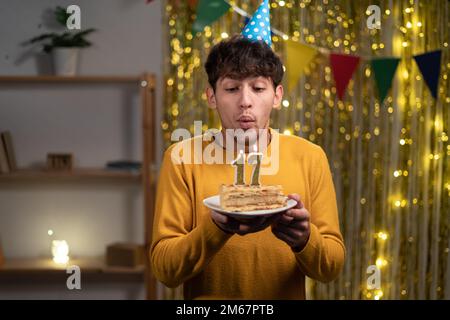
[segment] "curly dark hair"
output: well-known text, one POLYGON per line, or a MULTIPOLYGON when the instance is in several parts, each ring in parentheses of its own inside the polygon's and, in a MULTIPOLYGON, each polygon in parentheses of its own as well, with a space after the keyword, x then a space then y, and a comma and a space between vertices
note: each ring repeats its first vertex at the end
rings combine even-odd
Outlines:
POLYGON ((215 91, 217 82, 220 78, 227 77, 239 80, 249 77, 256 77, 261 76, 272 79, 274 89, 281 83, 284 72, 282 63, 280 59, 264 41, 251 41, 241 35, 236 35, 227 40, 224 40, 214 46, 211 50, 205 64, 205 69, 208 76, 208 82, 215 91))

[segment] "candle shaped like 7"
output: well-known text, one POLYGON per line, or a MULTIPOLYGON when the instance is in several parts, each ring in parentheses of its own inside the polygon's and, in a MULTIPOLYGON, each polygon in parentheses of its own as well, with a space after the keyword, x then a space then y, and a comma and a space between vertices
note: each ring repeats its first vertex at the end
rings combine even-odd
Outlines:
POLYGON ((257 152, 257 147, 255 143, 254 148, 254 152, 249 153, 248 158, 248 162, 252 165, 254 165, 253 168, 251 180, 251 185, 259 186, 260 184, 260 180, 259 182, 261 160, 263 155, 261 152, 257 152))
POLYGON ((234 184, 237 185, 243 185, 245 184, 244 173, 245 155, 241 149, 238 155, 238 156, 231 164, 236 167, 235 172, 235 180, 234 184))

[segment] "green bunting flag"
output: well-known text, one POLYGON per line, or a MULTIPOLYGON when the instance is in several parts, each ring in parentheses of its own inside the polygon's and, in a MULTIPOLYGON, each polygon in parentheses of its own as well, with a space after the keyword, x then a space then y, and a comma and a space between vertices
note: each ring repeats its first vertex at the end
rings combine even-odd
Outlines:
POLYGON ((199 0, 197 7, 196 19, 193 25, 193 32, 199 32, 203 31, 204 27, 211 24, 217 20, 229 10, 231 6, 226 2, 222 0, 199 0))
POLYGON ((382 104, 391 86, 393 78, 400 60, 399 58, 378 58, 371 61, 371 65, 373 70, 379 94, 379 99, 382 104))

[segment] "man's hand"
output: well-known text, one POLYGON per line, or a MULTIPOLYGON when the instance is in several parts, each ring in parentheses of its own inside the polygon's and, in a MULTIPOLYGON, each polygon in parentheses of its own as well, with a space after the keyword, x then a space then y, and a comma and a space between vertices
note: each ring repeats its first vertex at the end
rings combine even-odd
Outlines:
POLYGON ((306 244, 310 235, 310 213, 304 207, 298 194, 289 194, 288 198, 296 200, 298 204, 293 208, 288 210, 280 215, 280 217, 272 226, 272 231, 276 237, 285 242, 296 252, 300 252, 306 244))
POLYGON ((228 216, 213 210, 211 210, 211 216, 216 225, 221 229, 227 233, 243 235, 260 231, 264 229, 270 225, 279 218, 279 215, 274 215, 266 217, 255 217, 245 218, 239 219, 228 216))

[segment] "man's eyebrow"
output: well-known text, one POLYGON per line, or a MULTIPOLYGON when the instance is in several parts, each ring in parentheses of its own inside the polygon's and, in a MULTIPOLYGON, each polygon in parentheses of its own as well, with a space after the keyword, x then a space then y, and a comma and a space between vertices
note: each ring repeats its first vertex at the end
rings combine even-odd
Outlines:
POLYGON ((255 82, 264 82, 262 83, 270 82, 270 80, 264 77, 260 76, 260 77, 255 78, 250 81, 255 82))
POLYGON ((226 76, 228 77, 224 77, 223 76, 222 81, 239 81, 241 80, 234 78, 230 77, 226 76))
POLYGON ((239 80, 230 78, 225 78, 220 81, 224 84, 229 83, 233 83, 240 82, 239 80))

